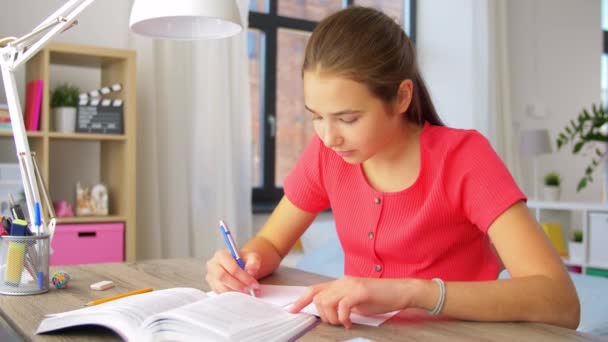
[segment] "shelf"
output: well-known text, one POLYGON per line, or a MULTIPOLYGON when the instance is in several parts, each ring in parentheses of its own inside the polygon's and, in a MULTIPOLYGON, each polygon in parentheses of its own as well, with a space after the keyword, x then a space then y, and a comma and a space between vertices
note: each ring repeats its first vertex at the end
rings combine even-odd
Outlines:
POLYGON ((562 257, 562 261, 565 265, 570 266, 585 266, 585 263, 582 261, 584 260, 571 260, 567 257, 562 257))
POLYGON ((90 223, 111 222, 122 222, 126 221, 126 217, 122 216, 82 216, 78 217, 67 217, 57 218, 57 224, 78 223, 90 223))
MULTIPOLYGON (((27 132, 27 138, 42 138, 47 136, 52 139, 74 140, 107 141, 126 141, 127 137, 123 134, 112 134, 90 133, 80 133, 76 132, 72 133, 54 132, 45 133, 43 132, 27 132)), ((0 137, 13 137, 12 131, 4 130, 0 130, 0 137)))
POLYGON ((101 140, 108 141, 126 141, 126 135, 108 134, 81 133, 71 133, 51 132, 48 133, 49 138, 55 139, 74 140, 86 140, 97 141, 101 140))
MULTIPOLYGON (((30 138, 34 137, 36 138, 43 137, 45 133, 41 132, 28 131, 27 133, 27 137, 30 138)), ((0 130, 0 136, 9 137, 13 137, 13 133, 12 130, 0 130)))
POLYGON ((608 269, 608 264, 594 263, 589 263, 585 266, 589 268, 604 269, 608 269))
MULTIPOLYGON (((36 160, 53 199, 74 202, 74 185, 78 182, 88 185, 101 183, 107 186, 109 196, 109 209, 112 216, 85 216, 56 218, 59 224, 124 223, 124 261, 135 261, 136 252, 136 160, 137 90, 136 73, 136 56, 133 50, 109 48, 65 43, 51 42, 41 49, 26 63, 26 82, 38 79, 43 80, 43 92, 40 117, 40 131, 27 133, 30 149, 36 152, 36 160), (123 99, 123 134, 110 134, 79 132, 60 132, 54 130, 50 100, 52 91, 51 86, 65 82, 80 86, 87 82, 80 82, 84 72, 96 75, 95 85, 89 83, 87 87, 100 87, 117 83, 122 84, 122 92, 107 97, 123 99), (54 68, 60 66, 68 68, 54 68)), ((12 161, 14 157, 12 137, 13 133, 9 128, 0 132, 2 148, 0 151, 2 159, 12 161)))
POLYGON ((608 211, 608 203, 594 203, 572 202, 552 202, 531 200, 527 202, 529 208, 543 209, 556 210, 587 210, 608 211))

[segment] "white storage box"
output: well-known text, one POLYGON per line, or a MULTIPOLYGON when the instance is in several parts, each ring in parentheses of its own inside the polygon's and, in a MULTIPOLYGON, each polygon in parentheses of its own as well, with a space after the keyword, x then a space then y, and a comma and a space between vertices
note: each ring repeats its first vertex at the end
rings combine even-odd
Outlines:
MULTIPOLYGON (((589 213, 589 258, 588 263, 591 265, 604 265, 608 264, 608 214, 604 213, 589 213)), ((587 237, 583 237, 585 240, 587 237)))

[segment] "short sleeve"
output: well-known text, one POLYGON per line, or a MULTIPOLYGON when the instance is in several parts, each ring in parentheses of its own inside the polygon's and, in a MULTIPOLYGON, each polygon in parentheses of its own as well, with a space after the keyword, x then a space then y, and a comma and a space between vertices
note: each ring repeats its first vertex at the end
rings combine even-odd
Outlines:
POLYGON ((285 179, 283 184, 285 195, 295 206, 307 212, 316 213, 329 208, 329 201, 326 189, 323 182, 322 166, 322 149, 324 148, 321 141, 316 135, 309 142, 292 170, 285 179))
POLYGON ((499 216, 520 200, 526 201, 526 197, 516 183, 506 166, 491 146, 488 140, 477 131, 468 131, 467 135, 447 154, 445 167, 445 187, 447 195, 450 201, 463 211, 465 216, 483 232, 487 232, 490 226, 499 216))

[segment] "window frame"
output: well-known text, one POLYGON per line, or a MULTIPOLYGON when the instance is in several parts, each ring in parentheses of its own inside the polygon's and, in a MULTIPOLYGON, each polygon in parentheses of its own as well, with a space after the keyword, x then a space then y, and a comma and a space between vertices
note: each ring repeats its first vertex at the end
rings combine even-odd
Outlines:
MULTIPOLYGON (((271 212, 283 195, 283 188, 275 186, 276 168, 276 89, 277 55, 278 49, 277 42, 279 29, 291 29, 301 31, 312 32, 319 22, 300 18, 285 17, 278 14, 278 0, 268 0, 267 13, 249 11, 249 28, 261 31, 265 37, 259 53, 261 66, 261 76, 263 80, 263 87, 260 91, 261 95, 259 112, 260 128, 261 164, 261 187, 252 187, 252 205, 254 214, 271 212)), ((404 4, 404 11, 409 15, 403 22, 409 32, 410 39, 415 43, 416 33, 416 0, 402 0, 404 4)), ((355 4, 357 0, 343 0, 343 8, 355 4)))

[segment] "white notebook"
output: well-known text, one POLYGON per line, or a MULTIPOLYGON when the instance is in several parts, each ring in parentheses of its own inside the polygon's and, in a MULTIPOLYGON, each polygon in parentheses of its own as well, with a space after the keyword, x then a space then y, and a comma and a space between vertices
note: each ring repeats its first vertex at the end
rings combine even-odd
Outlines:
POLYGON ((81 309, 50 315, 44 318, 37 329, 36 334, 46 333, 60 329, 84 325, 98 325, 111 329, 127 341, 249 341, 253 342, 286 341, 292 340, 314 325, 317 320, 314 316, 306 313, 290 314, 283 307, 240 293, 232 292, 211 296, 202 291, 191 288, 174 288, 136 295, 81 309))

